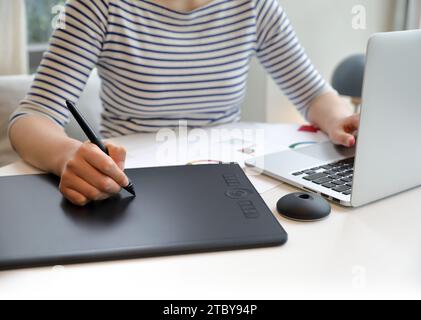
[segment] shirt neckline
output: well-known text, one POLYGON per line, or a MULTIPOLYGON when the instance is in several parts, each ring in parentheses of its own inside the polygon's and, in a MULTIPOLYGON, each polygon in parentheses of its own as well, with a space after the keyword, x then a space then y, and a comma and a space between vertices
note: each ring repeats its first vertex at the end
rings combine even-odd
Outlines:
POLYGON ((195 9, 188 11, 181 11, 175 10, 159 4, 157 4, 151 1, 147 0, 143 0, 143 2, 169 12, 174 13, 179 15, 188 16, 195 15, 195 14, 208 9, 208 8, 213 7, 217 5, 226 1, 227 0, 213 0, 206 4, 195 9))

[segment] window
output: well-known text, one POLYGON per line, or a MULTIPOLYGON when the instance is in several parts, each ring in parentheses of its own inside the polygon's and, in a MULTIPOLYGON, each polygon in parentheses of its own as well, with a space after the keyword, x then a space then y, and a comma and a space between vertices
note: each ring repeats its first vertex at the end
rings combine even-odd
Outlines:
POLYGON ((407 28, 410 29, 416 29, 421 28, 421 2, 418 0, 409 0, 407 6, 407 12, 408 10, 407 17, 407 28))
POLYGON ((52 22, 57 13, 52 10, 58 5, 63 5, 65 1, 63 0, 25 0, 26 5, 28 36, 29 63, 31 72, 34 72, 41 61, 43 53, 46 49, 53 30, 52 26, 52 22))

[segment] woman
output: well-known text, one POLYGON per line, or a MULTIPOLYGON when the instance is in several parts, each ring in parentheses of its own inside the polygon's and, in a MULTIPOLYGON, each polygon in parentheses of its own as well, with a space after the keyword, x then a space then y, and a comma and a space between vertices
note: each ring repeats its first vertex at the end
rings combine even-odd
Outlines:
POLYGON ((327 133, 334 143, 350 146, 356 144, 352 133, 358 128, 358 116, 352 115, 348 108, 316 71, 302 49, 284 12, 277 0, 75 0, 68 0, 66 7, 65 29, 55 32, 29 93, 10 121, 10 135, 12 144, 23 159, 37 167, 61 177, 60 190, 67 199, 77 205, 107 198, 129 183, 124 173, 125 150, 117 146, 109 145, 110 157, 106 156, 96 147, 89 143, 83 144, 67 137, 62 127, 69 121, 69 113, 64 104, 65 99, 77 101, 93 68, 97 67, 102 80, 101 98, 104 106, 102 117, 102 135, 109 137, 156 130, 165 127, 177 126, 180 120, 187 120, 190 126, 209 126, 235 121, 240 118, 240 107, 244 97, 250 58, 255 55, 285 93, 307 119, 327 133))

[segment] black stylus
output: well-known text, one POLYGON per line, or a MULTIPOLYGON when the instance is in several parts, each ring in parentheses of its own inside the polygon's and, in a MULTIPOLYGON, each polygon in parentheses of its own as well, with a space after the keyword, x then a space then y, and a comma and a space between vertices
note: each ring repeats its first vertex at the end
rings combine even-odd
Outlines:
MULTIPOLYGON (((92 143, 99 147, 105 154, 109 155, 108 150, 102 142, 97 136, 87 121, 79 111, 74 103, 66 99, 66 104, 69 110, 91 143, 92 143)), ((133 183, 129 180, 128 186, 124 187, 125 190, 134 196, 136 196, 136 194, 133 183)))

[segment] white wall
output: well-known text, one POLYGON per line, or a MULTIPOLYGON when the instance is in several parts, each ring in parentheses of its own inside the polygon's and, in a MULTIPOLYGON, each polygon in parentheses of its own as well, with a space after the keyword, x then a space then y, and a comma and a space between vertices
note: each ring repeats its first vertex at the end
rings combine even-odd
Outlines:
MULTIPOLYGON (((336 65, 344 58, 352 54, 365 52, 366 44, 370 35, 376 32, 393 30, 394 25, 394 14, 398 0, 280 0, 281 4, 287 12, 302 43, 313 62, 325 78, 330 81, 332 73, 336 65), (356 4, 365 6, 367 13, 367 30, 354 30, 352 26, 352 9, 356 4)), ((259 121, 265 120, 270 122, 289 121, 303 121, 288 101, 283 96, 273 81, 258 68, 254 67, 251 74, 249 96, 254 96, 254 100, 248 99, 244 109, 244 119, 259 121), (258 83, 267 87, 265 97, 260 97, 262 94, 254 89, 253 83, 258 83), (256 106, 256 97, 266 101, 266 107, 263 111, 260 105, 256 106)))

